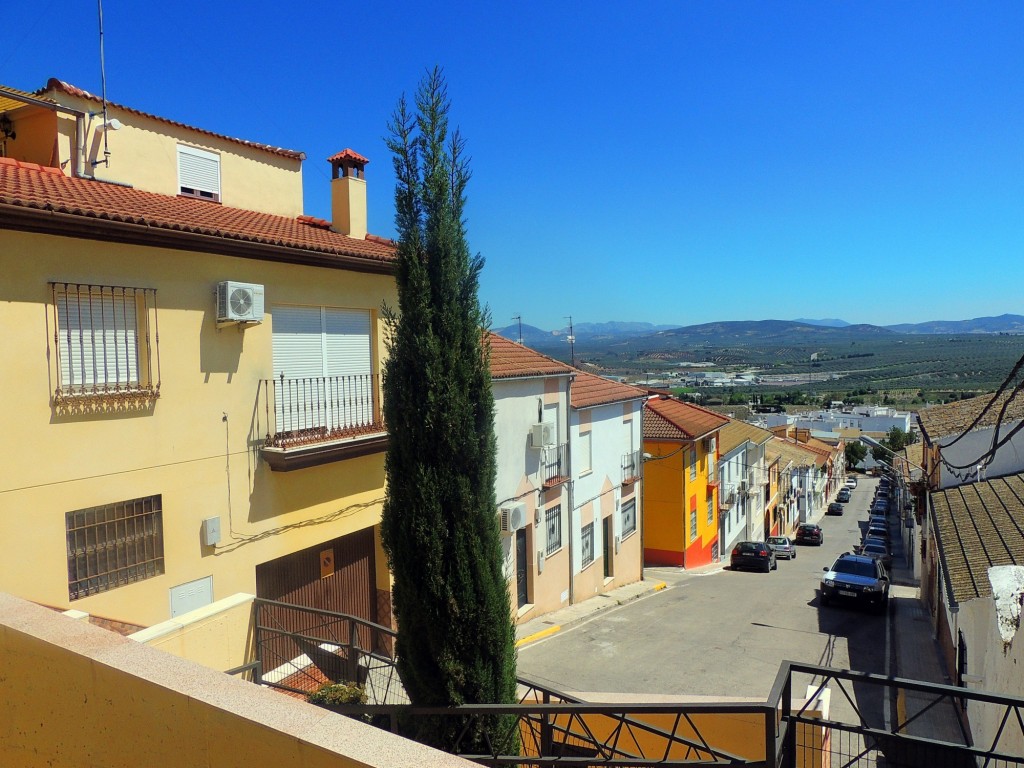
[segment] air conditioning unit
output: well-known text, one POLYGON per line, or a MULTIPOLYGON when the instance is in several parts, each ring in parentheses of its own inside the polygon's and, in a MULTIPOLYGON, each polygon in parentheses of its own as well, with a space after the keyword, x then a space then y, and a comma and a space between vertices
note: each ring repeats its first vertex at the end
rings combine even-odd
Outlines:
POLYGON ((525 504, 521 503, 503 506, 499 509, 500 515, 500 529, 502 533, 510 534, 524 527, 526 522, 525 504))
POLYGON ((556 431, 554 422, 542 422, 531 426, 531 447, 540 449, 541 447, 554 445, 556 440, 556 431))
POLYGON ((218 324, 229 323, 255 323, 262 322, 264 314, 264 285, 227 281, 221 281, 217 287, 217 320, 218 324))

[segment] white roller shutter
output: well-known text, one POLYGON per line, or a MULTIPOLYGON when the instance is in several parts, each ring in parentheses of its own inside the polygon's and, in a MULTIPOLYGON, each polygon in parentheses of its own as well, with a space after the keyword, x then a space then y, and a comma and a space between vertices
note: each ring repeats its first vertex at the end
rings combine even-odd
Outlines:
POLYGON ((320 307, 276 306, 272 311, 273 343, 273 364, 274 378, 297 379, 325 376, 322 325, 322 311, 320 307))
POLYGON ((137 320, 134 295, 119 294, 115 299, 112 289, 82 287, 77 293, 67 292, 57 304, 58 321, 61 349, 60 353, 61 385, 74 391, 92 387, 137 386, 139 381, 137 320))
POLYGON ((179 188, 183 190, 191 190, 208 193, 218 200, 220 199, 220 159, 219 155, 193 147, 178 144, 179 188))
POLYGON ((371 374, 370 327, 369 313, 365 311, 326 308, 325 316, 326 374, 332 376, 344 376, 367 375, 371 374))

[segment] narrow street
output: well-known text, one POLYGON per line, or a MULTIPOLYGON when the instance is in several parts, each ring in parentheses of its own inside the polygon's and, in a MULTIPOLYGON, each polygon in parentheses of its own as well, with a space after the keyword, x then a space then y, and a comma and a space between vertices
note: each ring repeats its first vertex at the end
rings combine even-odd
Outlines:
MULTIPOLYGON (((669 587, 653 596, 599 614, 587 622, 519 650, 519 673, 561 690, 644 693, 764 699, 767 695, 784 660, 886 674, 886 639, 888 618, 853 607, 819 607, 816 589, 824 568, 858 541, 877 480, 861 481, 842 515, 820 519, 825 541, 821 547, 800 546, 794 561, 781 560, 773 573, 735 572, 721 567, 694 574, 675 569, 648 569, 646 578, 665 581, 669 587)), ((874 718, 882 716, 882 701, 859 702, 874 718)), ((833 706, 845 705, 833 698, 833 706)))

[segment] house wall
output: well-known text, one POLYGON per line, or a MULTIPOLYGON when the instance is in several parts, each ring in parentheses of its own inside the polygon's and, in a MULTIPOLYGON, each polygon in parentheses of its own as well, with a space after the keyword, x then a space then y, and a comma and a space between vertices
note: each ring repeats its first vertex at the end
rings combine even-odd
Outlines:
MULTIPOLYGON (((526 512, 527 562, 529 602, 516 611, 517 621, 525 621, 569 603, 570 561, 570 501, 568 483, 544 491, 540 450, 531 447, 530 428, 540 420, 553 420, 558 426, 558 442, 568 441, 568 376, 548 377, 497 379, 493 381, 497 451, 496 498, 500 507, 504 503, 524 503, 526 512), (555 553, 546 553, 545 510, 561 506, 562 545, 555 553), (538 556, 539 551, 545 551, 543 567, 538 556)), ((505 534, 502 538, 504 567, 513 607, 517 604, 515 535, 505 534)))
POLYGON ((54 111, 43 108, 27 106, 8 113, 12 123, 16 138, 6 140, 6 156, 22 161, 35 163, 46 166, 56 165, 55 160, 59 155, 59 145, 57 139, 57 116, 54 111))
MULTIPOLYGON (((114 107, 108 107, 108 119, 117 119, 124 125, 119 130, 109 131, 106 140, 110 154, 108 166, 99 165, 93 172, 90 163, 104 158, 103 132, 95 129, 102 121, 102 114, 85 119, 86 172, 101 179, 113 179, 147 191, 173 196, 179 195, 177 147, 180 143, 210 151, 220 156, 221 172, 221 205, 287 216, 296 216, 302 213, 301 161, 221 139, 204 133, 114 107)), ((97 102, 60 93, 49 93, 60 103, 87 113, 98 111, 97 102)))
POLYGON ((708 460, 701 441, 683 444, 654 440, 644 440, 644 450, 652 455, 653 459, 645 463, 644 507, 645 511, 645 562, 652 565, 675 565, 690 568, 711 563, 718 540, 717 492, 712 490, 714 510, 711 523, 707 522, 708 460), (695 481, 690 478, 690 451, 697 450, 697 468, 695 481), (691 508, 696 508, 696 530, 691 527, 691 508))
MULTIPOLYGON (((967 464, 976 460, 990 450, 993 440, 994 429, 990 428, 974 430, 966 435, 954 445, 945 445, 957 438, 956 434, 940 438, 937 443, 941 448, 941 455, 944 460, 954 465, 967 464)), ((1024 429, 997 450, 995 456, 984 469, 982 479, 992 478, 1024 471, 1024 429)), ((940 465, 941 480, 940 489, 952 487, 976 479, 977 474, 968 470, 959 470, 959 477, 945 465, 940 465)), ((999 431, 1002 439, 1015 427, 1020 423, 1020 419, 1004 424, 999 431)))
POLYGON ((571 450, 574 481, 572 491, 574 521, 579 521, 572 526, 574 571, 573 596, 574 602, 641 579, 642 575, 640 546, 642 482, 622 485, 622 461, 624 455, 638 449, 642 442, 642 401, 627 403, 615 403, 584 409, 570 409, 571 450), (582 526, 594 522, 594 561, 584 568, 582 561, 582 526), (622 504, 631 499, 636 501, 637 526, 628 536, 624 538, 621 513, 622 504), (582 434, 590 433, 591 455, 591 470, 584 472, 577 471, 583 466, 580 446, 582 434), (610 521, 612 539, 607 543, 612 562, 605 564, 604 520, 610 521), (616 537, 619 541, 617 552, 615 544, 616 537))
POLYGON ((278 302, 363 308, 373 313, 372 344, 378 361, 383 351, 382 328, 375 315, 383 301, 395 305, 394 282, 389 276, 280 264, 192 252, 1 231, 0 246, 0 327, 11 329, 2 348, 4 375, 0 388, 5 402, 20 404, 8 412, 6 424, 12 446, 0 479, 0 536, 16 544, 21 557, 0 559, 0 589, 46 604, 147 626, 169 618, 169 589, 199 578, 213 576, 213 599, 240 592, 255 593, 255 565, 379 523, 384 487, 383 453, 285 473, 271 472, 259 453, 269 425, 259 397, 261 380, 272 376, 273 309, 278 302), (49 280, 155 288, 157 308, 151 318, 154 341, 158 324, 160 397, 151 408, 109 410, 98 413, 62 413, 51 404, 57 373, 49 280), (162 497, 165 573, 69 603, 65 512, 161 493, 162 497), (215 283, 226 279, 265 284, 267 313, 262 325, 216 329, 215 283), (204 546, 199 538, 202 519, 220 517, 223 537, 217 546, 204 546), (30 556, 34 568, 23 567, 30 556))
POLYGON ((722 508, 719 512, 719 527, 723 553, 729 552, 738 541, 745 540, 747 533, 747 498, 739 491, 739 485, 745 476, 747 460, 746 461, 748 442, 744 443, 728 453, 723 455, 719 461, 720 499, 729 494, 731 489, 734 495, 734 502, 729 509, 722 508))

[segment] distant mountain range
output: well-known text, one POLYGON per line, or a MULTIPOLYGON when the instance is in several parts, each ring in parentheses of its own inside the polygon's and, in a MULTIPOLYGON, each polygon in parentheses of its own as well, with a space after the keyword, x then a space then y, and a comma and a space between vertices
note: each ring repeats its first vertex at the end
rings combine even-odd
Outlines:
MULTIPOLYGON (((944 335, 1009 333, 1024 334, 1024 315, 1003 314, 997 317, 985 317, 959 321, 931 321, 922 323, 881 326, 866 324, 852 324, 839 319, 820 319, 741 321, 726 321, 679 327, 639 322, 578 323, 572 327, 576 344, 601 346, 634 339, 647 339, 685 344, 746 345, 761 343, 792 344, 863 339, 905 334, 940 334, 944 335)), ((533 326, 522 325, 522 342, 528 346, 549 348, 566 344, 569 328, 547 331, 533 326)), ((493 330, 505 338, 519 340, 520 326, 516 324, 493 330)))

